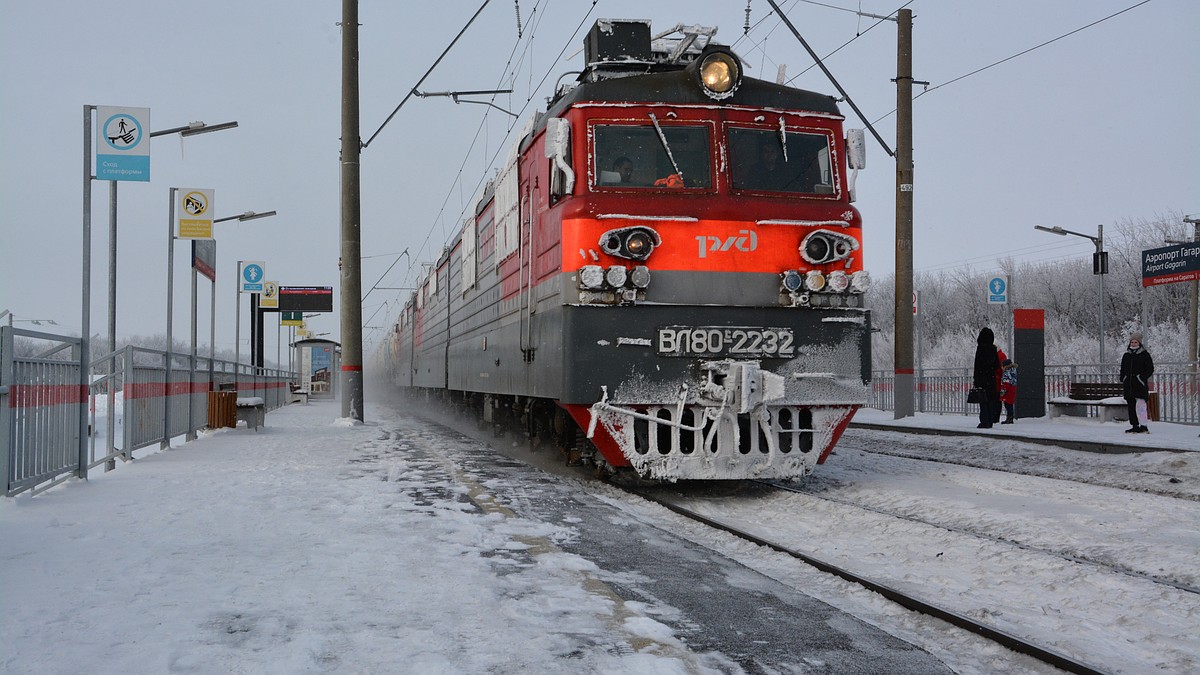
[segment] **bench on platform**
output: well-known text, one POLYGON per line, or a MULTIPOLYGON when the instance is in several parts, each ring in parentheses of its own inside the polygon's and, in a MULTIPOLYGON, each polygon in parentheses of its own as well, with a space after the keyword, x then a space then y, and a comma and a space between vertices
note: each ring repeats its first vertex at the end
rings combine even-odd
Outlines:
POLYGON ((1089 416, 1089 409, 1094 408, 1098 410, 1098 416, 1103 422, 1128 420, 1127 404, 1123 396, 1123 384, 1112 383, 1075 382, 1070 385, 1069 395, 1065 397, 1057 397, 1048 401, 1049 418, 1054 418, 1062 415, 1084 417, 1089 416))
POLYGON ((247 428, 252 428, 257 432, 259 428, 265 426, 265 401, 260 397, 239 397, 236 404, 238 421, 245 421, 247 424, 247 428))
POLYGON ((308 391, 302 389, 297 385, 290 385, 289 403, 301 403, 308 404, 309 400, 309 395, 308 391))

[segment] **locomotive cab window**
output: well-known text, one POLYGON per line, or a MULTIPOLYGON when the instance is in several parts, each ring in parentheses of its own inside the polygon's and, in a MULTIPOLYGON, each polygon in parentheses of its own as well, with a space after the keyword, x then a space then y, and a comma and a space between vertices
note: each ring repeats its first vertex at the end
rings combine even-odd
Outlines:
POLYGON ((659 190, 677 188, 710 188, 712 183, 710 164, 709 128, 705 126, 647 125, 595 125, 594 130, 594 184, 601 188, 631 188, 659 190))
POLYGON ((765 191, 823 195, 835 194, 828 135, 793 131, 782 132, 778 129, 729 128, 729 145, 732 185, 735 190, 765 191))

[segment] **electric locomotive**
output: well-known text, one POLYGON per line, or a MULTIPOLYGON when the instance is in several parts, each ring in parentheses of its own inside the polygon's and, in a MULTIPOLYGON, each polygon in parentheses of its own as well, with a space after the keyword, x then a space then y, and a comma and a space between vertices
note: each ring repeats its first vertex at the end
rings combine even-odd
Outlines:
POLYGON ((843 119, 833 97, 745 76, 743 63, 730 49, 711 41, 714 30, 682 26, 652 37, 649 22, 600 20, 584 40, 586 65, 573 84, 560 86, 544 111, 530 120, 460 231, 418 284, 388 336, 387 361, 395 386, 426 391, 475 408, 490 423, 518 425, 610 470, 627 469, 653 479, 799 478, 824 461, 870 390, 870 318, 863 301, 870 280, 863 268, 862 220, 852 203, 854 175, 864 164, 862 130, 843 131, 843 119))

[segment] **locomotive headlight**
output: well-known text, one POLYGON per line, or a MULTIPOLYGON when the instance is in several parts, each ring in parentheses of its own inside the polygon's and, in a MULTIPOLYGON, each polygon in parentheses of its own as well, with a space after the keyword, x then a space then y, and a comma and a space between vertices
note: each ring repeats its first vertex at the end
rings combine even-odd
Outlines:
POLYGON ((804 242, 802 250, 802 254, 805 259, 817 265, 832 259, 832 247, 831 242, 828 238, 809 236, 804 242))
POLYGON ((870 275, 867 271, 862 270, 853 273, 850 277, 850 289, 852 293, 865 293, 869 290, 871 283, 870 275))
POLYGON ((625 285, 627 277, 627 271, 625 267, 613 265, 609 267, 605 273, 605 279, 610 286, 614 288, 619 288, 625 285))
POLYGON ((805 286, 811 291, 815 292, 823 290, 826 284, 826 280, 824 275, 819 271, 813 270, 808 272, 805 278, 805 286))
POLYGON ((715 45, 707 46, 703 53, 688 69, 693 71, 699 85, 707 96, 717 101, 733 95, 741 81, 742 73, 739 60, 728 48, 715 45))
POLYGON ((641 230, 635 230, 629 234, 624 243, 625 249, 630 255, 638 259, 642 259, 649 254, 653 247, 653 241, 648 232, 641 230))
POLYGON ((702 84, 708 90, 718 94, 723 94, 731 91, 737 81, 739 69, 733 58, 723 53, 715 53, 706 58, 701 65, 700 69, 702 84))
POLYGON ((830 273, 827 279, 827 283, 829 290, 839 293, 844 292, 849 287, 850 281, 849 277, 844 271, 838 270, 830 273))
POLYGON ((597 265, 587 265, 580 268, 578 280, 579 286, 584 289, 596 290, 603 287, 605 272, 603 268, 597 265))
POLYGON ((661 244, 661 239, 655 230, 641 225, 635 227, 621 228, 605 232, 600 238, 599 243, 601 250, 610 255, 640 261, 648 259, 655 247, 661 244))
POLYGON ((783 275, 782 285, 789 292, 794 293, 801 289, 803 282, 803 277, 795 270, 787 270, 783 275))
POLYGON ((807 261, 813 264, 825 264, 848 258, 859 248, 859 242, 850 235, 823 229, 810 232, 802 241, 800 247, 801 256, 807 261))
POLYGON ((644 266, 636 266, 630 273, 630 281, 635 288, 643 289, 647 288, 650 282, 650 272, 648 267, 644 266))

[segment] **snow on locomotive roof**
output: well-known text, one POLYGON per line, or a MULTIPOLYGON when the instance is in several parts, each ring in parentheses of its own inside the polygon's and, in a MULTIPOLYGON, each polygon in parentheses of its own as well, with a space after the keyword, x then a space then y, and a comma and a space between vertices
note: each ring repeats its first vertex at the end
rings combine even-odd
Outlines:
MULTIPOLYGON (((600 19, 589 30, 584 42, 585 68, 579 72, 576 84, 559 86, 549 102, 548 116, 558 116, 565 107, 577 102, 655 102, 668 104, 701 105, 713 103, 713 98, 706 95, 686 71, 710 47, 727 50, 711 40, 718 29, 692 25, 677 24, 668 30, 652 36, 649 20, 600 19)), ((745 76, 735 92, 719 97, 721 104, 810 111, 840 116, 835 99, 831 96, 745 76)))

